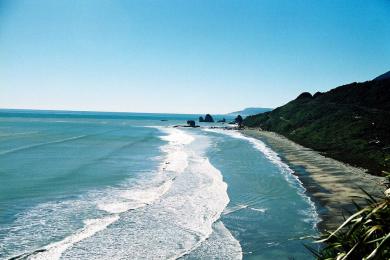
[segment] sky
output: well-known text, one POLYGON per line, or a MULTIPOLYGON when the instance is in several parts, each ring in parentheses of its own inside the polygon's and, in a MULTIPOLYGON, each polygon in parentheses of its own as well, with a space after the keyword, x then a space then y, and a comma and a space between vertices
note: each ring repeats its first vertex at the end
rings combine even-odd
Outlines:
POLYGON ((343 84, 369 80, 390 69, 390 0, 327 0, 321 1, 301 0, 72 0, 0 0, 0 108, 7 108, 142 112, 199 113, 226 113, 249 107, 278 107, 293 99, 302 92, 325 91, 343 84))

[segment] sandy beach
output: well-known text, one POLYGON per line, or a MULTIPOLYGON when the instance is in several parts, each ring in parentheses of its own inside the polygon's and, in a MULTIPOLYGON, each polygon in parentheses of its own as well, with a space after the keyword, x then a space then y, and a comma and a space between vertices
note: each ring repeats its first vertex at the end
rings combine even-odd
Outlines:
POLYGON ((307 190, 307 193, 317 205, 318 211, 322 220, 319 224, 320 231, 328 230, 332 230, 343 222, 343 214, 347 215, 346 210, 355 210, 352 201, 364 205, 365 194, 360 188, 375 196, 383 196, 385 178, 370 175, 366 173, 364 169, 357 168, 324 156, 317 152, 297 144, 282 136, 273 132, 261 131, 257 129, 246 129, 241 132, 245 135, 260 139, 268 145, 280 155, 281 159, 285 161, 295 172, 307 190))

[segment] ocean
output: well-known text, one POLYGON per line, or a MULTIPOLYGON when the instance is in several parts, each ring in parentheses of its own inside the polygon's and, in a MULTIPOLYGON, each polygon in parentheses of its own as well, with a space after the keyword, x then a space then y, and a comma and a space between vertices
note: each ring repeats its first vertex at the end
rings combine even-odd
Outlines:
POLYGON ((15 257, 22 259, 274 259, 314 259, 303 245, 311 242, 303 237, 318 235, 317 224, 319 220, 314 204, 307 195, 304 188, 293 172, 272 149, 259 140, 247 137, 236 131, 210 128, 208 126, 223 126, 219 123, 209 124, 205 123, 199 128, 181 128, 172 126, 182 124, 190 119, 197 120, 198 115, 120 113, 71 112, 20 110, 0 110, 0 260, 15 257))

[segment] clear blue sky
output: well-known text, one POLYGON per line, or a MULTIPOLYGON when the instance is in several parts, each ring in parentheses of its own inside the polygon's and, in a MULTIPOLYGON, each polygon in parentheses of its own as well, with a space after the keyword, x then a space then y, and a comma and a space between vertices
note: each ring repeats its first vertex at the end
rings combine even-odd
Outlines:
POLYGON ((0 108, 13 108, 149 112, 209 113, 224 113, 251 106, 262 107, 274 107, 282 105, 304 91, 324 91, 342 84, 358 81, 364 81, 390 70, 390 0, 326 0, 322 1, 302 0, 206 0, 133 0, 50 0, 8 1, 0 0, 0 108))

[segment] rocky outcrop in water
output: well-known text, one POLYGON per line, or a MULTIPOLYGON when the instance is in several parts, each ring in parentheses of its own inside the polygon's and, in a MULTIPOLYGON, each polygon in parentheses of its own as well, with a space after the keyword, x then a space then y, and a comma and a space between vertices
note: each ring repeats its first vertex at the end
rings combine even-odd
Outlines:
POLYGON ((205 122, 214 122, 214 121, 213 117, 209 114, 206 114, 205 118, 205 122))
POLYGON ((241 128, 243 123, 243 117, 242 119, 241 115, 238 115, 235 119, 235 123, 237 123, 238 127, 241 128))
POLYGON ((195 126, 195 121, 193 120, 188 120, 187 123, 188 126, 191 127, 195 127, 196 125, 195 126))

